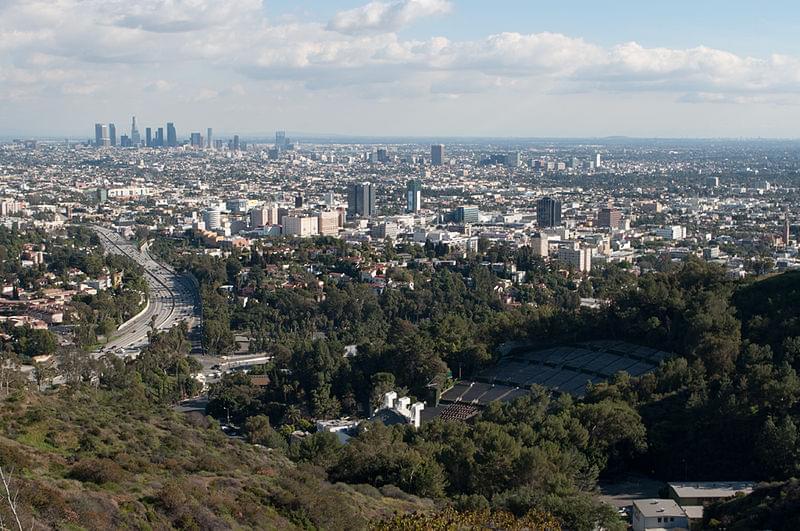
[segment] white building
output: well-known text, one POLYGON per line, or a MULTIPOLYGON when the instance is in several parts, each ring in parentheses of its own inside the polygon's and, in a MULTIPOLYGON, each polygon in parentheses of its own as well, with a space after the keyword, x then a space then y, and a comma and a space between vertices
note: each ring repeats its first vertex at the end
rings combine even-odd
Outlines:
POLYGON ((534 256, 543 257, 549 257, 549 241, 548 237, 544 234, 539 234, 530 239, 533 254, 534 256))
POLYGON ((655 230, 655 234, 656 236, 666 240, 682 240, 686 238, 687 233, 685 227, 677 225, 672 226, 664 227, 655 230))
POLYGON ((563 247, 558 250, 558 259, 563 262, 572 266, 576 271, 585 272, 591 271, 592 265, 592 259, 594 254, 594 250, 590 248, 582 248, 577 245, 573 247, 563 247))
POLYGON ((206 230, 210 230, 211 231, 216 230, 222 227, 222 214, 220 210, 215 208, 211 208, 204 211, 203 216, 204 221, 206 230))
POLYGON ((317 217, 313 216, 304 216, 295 215, 291 216, 284 216, 282 220, 283 230, 283 234, 287 236, 293 236, 306 237, 316 235, 318 234, 319 221, 317 217))
POLYGON ((690 527, 689 520, 685 512, 674 500, 668 499, 642 499, 633 501, 632 529, 635 531, 660 530, 689 531, 690 527))
POLYGON ((335 236, 338 234, 340 225, 340 216, 338 211, 323 211, 318 214, 318 234, 326 236, 335 236))
POLYGON ((385 393, 381 407, 376 410, 370 420, 376 420, 388 425, 395 424, 409 424, 418 429, 421 424, 421 413, 424 409, 424 403, 418 401, 412 405, 408 397, 397 398, 397 393, 393 391, 385 393))

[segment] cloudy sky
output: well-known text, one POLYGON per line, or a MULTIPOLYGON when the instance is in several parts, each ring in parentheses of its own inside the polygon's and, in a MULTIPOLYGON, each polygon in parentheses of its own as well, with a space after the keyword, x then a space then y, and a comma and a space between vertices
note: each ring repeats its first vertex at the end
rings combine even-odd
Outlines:
POLYGON ((94 122, 116 122, 119 133, 125 133, 134 113, 142 127, 174 120, 181 138, 211 126, 218 132, 256 134, 280 129, 319 134, 438 136, 525 136, 800 137, 800 6, 796 1, 672 0, 668 2, 544 0, 263 0, 0 0, 0 135, 49 135, 92 136, 94 122))

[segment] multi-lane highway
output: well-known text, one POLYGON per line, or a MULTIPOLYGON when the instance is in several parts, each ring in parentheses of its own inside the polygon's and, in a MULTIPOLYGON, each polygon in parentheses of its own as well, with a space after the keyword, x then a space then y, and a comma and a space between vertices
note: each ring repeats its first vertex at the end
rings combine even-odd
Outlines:
POLYGON ((155 319, 155 327, 160 330, 167 329, 185 320, 191 325, 195 324, 199 319, 197 291, 190 278, 176 274, 174 270, 151 257, 146 248, 140 251, 135 244, 127 240, 117 233, 104 227, 94 226, 93 228, 98 234, 106 252, 126 255, 143 267, 149 286, 149 304, 143 312, 123 325, 97 353, 112 353, 120 355, 135 355, 147 342, 152 320, 155 319))

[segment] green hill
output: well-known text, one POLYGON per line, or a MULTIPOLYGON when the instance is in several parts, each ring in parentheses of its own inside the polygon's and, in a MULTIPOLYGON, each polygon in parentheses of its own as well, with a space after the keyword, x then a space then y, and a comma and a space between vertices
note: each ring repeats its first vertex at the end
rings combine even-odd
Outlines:
MULTIPOLYGON (((216 424, 200 414, 185 416, 165 408, 131 404, 124 394, 81 386, 45 395, 22 393, 4 403, 0 417, 0 465, 14 495, 18 493, 18 511, 23 528, 92 529, 149 529, 304 528, 353 529, 366 527, 368 521, 390 516, 396 512, 432 509, 432 502, 387 489, 388 497, 373 487, 332 484, 324 480, 323 470, 299 466, 270 450, 227 438, 216 424)), ((0 515, 6 524, 14 521, 6 501, 0 502, 0 515)), ((0 497, 6 494, 0 485, 0 497)))

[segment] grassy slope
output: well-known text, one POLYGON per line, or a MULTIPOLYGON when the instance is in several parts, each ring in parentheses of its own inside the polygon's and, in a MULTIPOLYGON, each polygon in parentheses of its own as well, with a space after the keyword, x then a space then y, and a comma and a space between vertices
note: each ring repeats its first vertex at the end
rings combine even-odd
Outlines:
POLYGON ((372 487, 333 485, 323 480, 323 471, 295 466, 283 456, 225 437, 216 426, 200 415, 191 418, 163 409, 133 408, 126 396, 86 388, 62 391, 48 396, 32 395, 3 403, 0 412, 0 463, 6 471, 14 467, 15 486, 19 488, 23 525, 28 529, 32 518, 44 528, 89 529, 160 529, 172 527, 190 529, 321 527, 327 529, 353 529, 365 527, 369 520, 389 515, 395 512, 430 508, 432 503, 402 494, 396 497, 385 496, 372 487))

